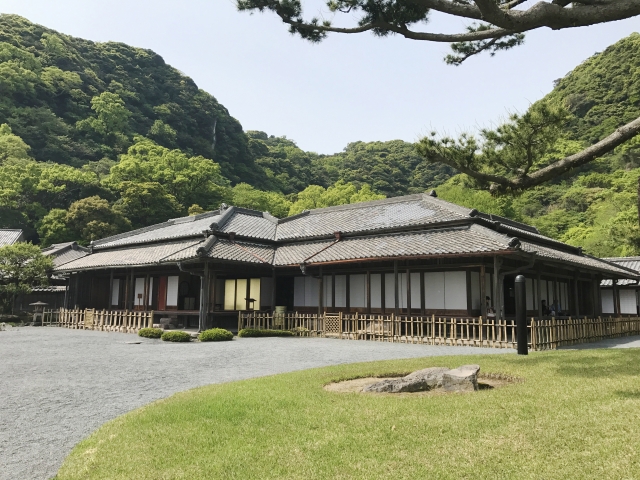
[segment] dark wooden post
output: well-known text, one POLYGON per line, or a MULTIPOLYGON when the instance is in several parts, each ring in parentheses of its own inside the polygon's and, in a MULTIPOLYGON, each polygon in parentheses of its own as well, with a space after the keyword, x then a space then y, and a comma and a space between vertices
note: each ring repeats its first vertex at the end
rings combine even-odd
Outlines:
MULTIPOLYGON (((199 331, 203 331, 207 329, 209 294, 210 289, 209 282, 209 264, 206 260, 204 263, 204 271, 201 277, 200 294, 199 323, 199 331)), ((250 280, 247 282, 250 283, 250 280)))
POLYGON ((381 273, 381 309, 383 314, 386 313, 386 295, 385 291, 386 285, 386 275, 385 273, 381 273))
POLYGON ((322 267, 320 264, 319 269, 319 277, 318 300, 318 311, 317 313, 319 318, 323 313, 324 290, 323 274, 322 267))
POLYGON ((368 269, 366 272, 366 308, 367 313, 371 314, 371 285, 370 272, 368 269))
POLYGON ((133 310, 134 309, 135 301, 135 275, 133 270, 131 271, 130 280, 130 300, 129 298, 130 303, 128 308, 129 310, 133 310))
POLYGON ((493 292, 493 302, 496 314, 496 319, 500 319, 502 316, 501 300, 503 287, 500 283, 500 271, 502 260, 499 256, 494 256, 494 276, 493 281, 494 285, 493 292))
MULTIPOLYGON (((275 311, 275 308, 277 300, 276 293, 276 271, 274 267, 272 270, 272 284, 271 301, 271 305, 272 311, 276 312, 275 311)), ((215 303, 215 298, 214 301, 215 303)))
POLYGON ((480 306, 481 316, 485 319, 487 314, 486 303, 486 275, 485 266, 481 264, 480 271, 480 297, 481 301, 480 306))
POLYGON ((619 291, 617 283, 617 279, 612 279, 613 291, 614 314, 614 316, 619 318, 620 314, 619 291))
POLYGON ((423 317, 426 313, 425 289, 425 282, 424 278, 425 278, 424 272, 420 272, 420 287, 421 309, 421 314, 423 317))
POLYGON ((526 278, 522 275, 518 275, 515 280, 516 321, 517 351, 518 355, 528 355, 528 332, 526 316, 526 278))
POLYGON ((350 274, 346 274, 345 277, 346 281, 345 282, 345 298, 346 312, 350 312, 351 305, 350 304, 350 274))
POLYGON ((78 301, 79 291, 78 293, 79 287, 79 272, 76 272, 74 281, 74 287, 73 298, 74 296, 73 304, 73 308, 77 308, 78 306, 78 301))
POLYGON ((209 300, 209 303, 207 311, 210 312, 215 312, 215 307, 217 292, 217 271, 213 270, 211 273, 209 300))
POLYGON ((541 299, 542 289, 541 283, 542 281, 541 274, 538 266, 537 277, 536 275, 537 289, 537 294, 538 316, 541 317, 543 316, 542 305, 542 297, 541 299))
POLYGON ((150 277, 148 273, 147 273, 145 277, 145 281, 143 291, 143 296, 144 296, 142 304, 143 304, 143 310, 148 310, 149 305, 149 301, 148 301, 150 294, 149 290, 150 288, 150 283, 149 281, 150 277))
POLYGON ((406 287, 407 291, 406 294, 407 310, 407 314, 410 315, 411 313, 411 284, 410 271, 408 268, 406 271, 406 287))
POLYGON ((574 283, 574 287, 573 291, 574 299, 574 313, 577 317, 578 316, 580 315, 580 311, 579 284, 579 272, 575 272, 574 283))
POLYGON ((108 296, 107 307, 108 310, 111 310, 113 306, 112 302, 113 294, 114 276, 114 272, 112 268, 110 271, 110 280, 108 296))
POLYGON ((336 286, 335 277, 335 273, 332 273, 332 290, 331 294, 332 304, 332 308, 334 312, 336 311, 335 294, 335 284, 336 286))
POLYGON ((124 296, 122 304, 123 305, 123 309, 126 310, 129 308, 129 299, 130 295, 129 288, 130 287, 129 274, 125 272, 124 285, 123 284, 124 290, 124 296))
POLYGON ((399 280, 398 267, 398 261, 394 259, 394 281, 395 285, 394 291, 395 295, 394 312, 395 315, 398 315, 399 311, 399 285, 398 278, 399 280))

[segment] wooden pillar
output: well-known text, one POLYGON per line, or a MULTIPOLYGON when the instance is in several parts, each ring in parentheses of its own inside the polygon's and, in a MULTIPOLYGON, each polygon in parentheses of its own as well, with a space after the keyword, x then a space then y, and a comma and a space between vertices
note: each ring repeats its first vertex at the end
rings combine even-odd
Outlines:
POLYGON ((336 281, 335 280, 335 273, 332 273, 332 293, 331 291, 332 307, 334 312, 336 311, 335 290, 336 281))
POLYGON ((322 267, 320 264, 319 269, 319 277, 318 300, 318 311, 317 313, 320 317, 323 313, 324 288, 324 287, 322 267))
POLYGON ((407 291, 406 294, 407 310, 407 314, 410 315, 411 313, 411 284, 410 271, 407 267, 406 272, 406 287, 407 291))
POLYGON ((613 287, 613 294, 614 312, 614 316, 619 318, 620 314, 619 290, 619 288, 618 290, 617 279, 613 279, 612 281, 613 287))
POLYGON ((371 314, 371 279, 370 272, 368 269, 366 272, 366 308, 367 313, 371 314))
MULTIPOLYGON (((201 277, 200 294, 199 323, 199 332, 207 329, 208 312, 209 294, 210 287, 209 286, 209 263, 205 260, 204 267, 204 272, 201 277)), ((248 285, 250 282, 248 280, 248 285)))
POLYGON ((426 315, 426 311, 425 290, 425 277, 424 272, 420 272, 420 287, 421 309, 421 315, 426 315))
POLYGON ((79 307, 78 306, 78 298, 79 292, 78 294, 79 284, 79 272, 77 272, 74 276, 74 282, 73 303, 73 308, 79 307))
POLYGON ((149 274, 146 274, 145 279, 143 291, 143 300, 142 304, 143 308, 144 311, 148 310, 149 302, 148 303, 149 293, 149 287, 150 289, 149 281, 150 277, 149 274))
POLYGON ((579 273, 577 272, 575 273, 574 282, 573 294, 574 298, 574 310, 573 312, 575 316, 579 316, 580 314, 580 309, 579 286, 579 273))
POLYGON ((131 294, 129 287, 130 287, 129 274, 125 272, 124 285, 124 296, 122 304, 123 305, 123 309, 126 310, 129 308, 129 298, 131 294))
POLYGON ((496 319, 500 319, 502 317, 502 313, 501 300, 502 296, 501 294, 504 286, 500 284, 500 271, 502 260, 499 256, 494 256, 494 276, 493 281, 494 285, 493 290, 493 301, 494 307, 496 314, 496 319))
POLYGON ((538 316, 541 317, 543 316, 542 305, 541 292, 542 294, 542 283, 541 274, 538 267, 538 269, 536 278, 537 286, 537 294, 538 316))
POLYGON ((471 316, 472 315, 473 305, 472 290, 471 281, 471 272, 468 268, 466 271, 466 293, 467 315, 471 316))
POLYGON ((114 271, 112 268, 110 271, 110 277, 109 288, 107 306, 107 310, 111 310, 113 308, 112 301, 113 294, 114 276, 114 271))
POLYGON ((350 304, 350 274, 346 274, 345 277, 346 278, 345 287, 346 292, 345 293, 345 297, 346 311, 349 312, 351 307, 350 304))
POLYGON ((385 291, 386 285, 386 275, 383 271, 383 273, 381 273, 381 309, 383 314, 386 313, 386 295, 385 291))
POLYGON ((486 275, 485 266, 481 264, 480 271, 480 295, 481 301, 480 305, 481 309, 481 317, 486 318, 487 311, 486 306, 486 275))
POLYGON ((394 289, 394 295, 395 299, 394 308, 394 314, 397 315, 399 314, 399 284, 398 261, 394 259, 394 284, 395 282, 394 289))
POLYGON ((130 276, 130 303, 128 307, 129 311, 134 309, 135 301, 135 275, 133 270, 132 269, 130 276))
MULTIPOLYGON (((213 270, 210 275, 211 279, 210 281, 209 296, 209 301, 207 311, 210 312, 215 312, 215 305, 217 293, 217 271, 213 270)), ((275 284, 274 287, 275 289, 275 284)))
MULTIPOLYGON (((272 311, 274 311, 275 313, 275 308, 277 300, 276 293, 276 271, 274 267, 272 270, 272 286, 271 299, 271 303, 272 311)), ((215 303, 215 298, 214 301, 215 303)))

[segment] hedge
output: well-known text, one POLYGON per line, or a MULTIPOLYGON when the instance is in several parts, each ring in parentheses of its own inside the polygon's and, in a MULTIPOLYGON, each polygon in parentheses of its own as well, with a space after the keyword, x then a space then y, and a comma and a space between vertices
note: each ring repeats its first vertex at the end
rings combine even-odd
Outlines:
POLYGON ((263 330, 246 328, 248 329, 243 329, 238 332, 238 337, 284 337, 293 336, 293 332, 286 330, 277 330, 265 329, 263 330))
POLYGON ((163 330, 159 328, 143 328, 138 331, 138 335, 141 337, 150 338, 159 338, 163 335, 163 330))
POLYGON ((233 333, 228 330, 220 328, 215 328, 207 330, 200 333, 199 337, 200 341, 204 342, 213 341, 229 341, 233 339, 233 333))
POLYGON ((191 342, 191 334, 181 331, 167 331, 162 334, 161 338, 163 341, 176 342, 191 342))

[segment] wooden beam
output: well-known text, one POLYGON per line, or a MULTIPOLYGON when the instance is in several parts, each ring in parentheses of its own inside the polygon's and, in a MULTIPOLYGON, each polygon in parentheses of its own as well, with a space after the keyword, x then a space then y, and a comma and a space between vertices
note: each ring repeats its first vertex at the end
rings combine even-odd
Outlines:
POLYGON ((371 274, 370 270, 366 270, 366 305, 367 313, 371 314, 371 274))
MULTIPOLYGON (((205 259, 204 268, 204 273, 200 278, 201 282, 200 289, 200 296, 199 319, 199 331, 203 331, 207 329, 208 311, 210 285, 209 284, 209 263, 205 259)), ((251 283, 249 279, 248 284, 251 283)))
POLYGON ((500 283, 500 271, 502 260, 497 254, 494 258, 494 276, 493 281, 494 285, 493 290, 493 301, 494 307, 496 314, 496 319, 502 318, 502 311, 501 302, 503 286, 500 283))
POLYGON ((395 282, 394 289, 394 295, 395 299, 394 302, 394 314, 397 315, 399 314, 399 284, 398 261, 394 259, 394 284, 395 282))
MULTIPOLYGON (((276 270, 274 267, 272 270, 272 282, 271 303, 271 308, 275 313, 275 307, 277 302, 276 289, 276 281, 277 283, 276 274, 276 270)), ((214 301, 215 303, 215 298, 214 301)))
POLYGON ((409 316, 411 313, 411 278, 410 271, 407 267, 406 272, 406 291, 407 313, 409 316))
POLYGON ((541 317, 543 316, 542 303, 541 292, 542 294, 542 281, 540 269, 540 266, 538 266, 537 277, 536 275, 537 289, 537 294, 538 316, 541 317))
POLYGON ((574 302, 574 315, 579 316, 580 314, 580 308, 579 303, 580 305, 579 294, 579 274, 580 273, 576 272, 573 282, 574 286, 573 290, 574 302))
POLYGON ((318 309, 317 313, 320 317, 323 313, 324 288, 323 274, 322 270, 322 266, 320 266, 319 269, 319 277, 318 300, 318 309))
POLYGON ((485 267, 483 264, 480 268, 480 296, 481 316, 485 319, 487 314, 486 297, 486 272, 485 267))
POLYGON ((420 287, 421 309, 421 315, 425 316, 426 312, 426 308, 425 291, 425 277, 424 272, 420 272, 420 287))
POLYGON ((114 270, 110 269, 109 290, 108 294, 107 309, 111 310, 113 305, 112 304, 113 289, 114 281, 114 270))
POLYGON ((618 290, 617 279, 613 279, 612 281, 613 285, 613 294, 614 312, 614 316, 619 318, 620 314, 619 290, 619 288, 618 290))

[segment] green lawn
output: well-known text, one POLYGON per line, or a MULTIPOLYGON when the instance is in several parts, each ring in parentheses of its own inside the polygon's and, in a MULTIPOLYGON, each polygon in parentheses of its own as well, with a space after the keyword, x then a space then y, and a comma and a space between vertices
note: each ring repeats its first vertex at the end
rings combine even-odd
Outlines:
POLYGON ((294 478, 298 479, 383 478, 431 479, 436 478, 538 478, 640 478, 640 349, 619 349, 535 353, 523 358, 511 355, 445 357, 356 364, 311 370, 220 385, 214 385, 174 395, 113 420, 76 446, 60 470, 57 479, 215 479, 294 478), (483 372, 501 373, 524 378, 526 382, 468 394, 410 397, 331 393, 322 389, 324 384, 340 379, 408 372, 430 366, 457 366, 470 363, 480 363, 483 372))

